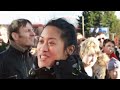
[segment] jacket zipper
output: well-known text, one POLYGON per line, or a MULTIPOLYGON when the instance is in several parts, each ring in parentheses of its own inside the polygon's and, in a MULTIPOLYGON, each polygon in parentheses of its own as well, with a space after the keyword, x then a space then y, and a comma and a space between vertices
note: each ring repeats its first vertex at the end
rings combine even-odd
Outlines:
POLYGON ((28 72, 25 60, 25 56, 23 55, 22 54, 24 64, 24 68, 26 76, 28 77, 28 73, 27 70, 28 72))

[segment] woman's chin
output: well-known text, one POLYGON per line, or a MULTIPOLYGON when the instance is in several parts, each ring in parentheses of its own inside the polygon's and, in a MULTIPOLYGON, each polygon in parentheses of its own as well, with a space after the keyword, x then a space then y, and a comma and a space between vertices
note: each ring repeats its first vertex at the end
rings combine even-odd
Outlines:
POLYGON ((47 67, 48 66, 42 63, 37 65, 39 66, 39 68, 47 67))
POLYGON ((48 66, 46 64, 46 60, 42 59, 39 59, 38 62, 39 69, 40 68, 48 66))

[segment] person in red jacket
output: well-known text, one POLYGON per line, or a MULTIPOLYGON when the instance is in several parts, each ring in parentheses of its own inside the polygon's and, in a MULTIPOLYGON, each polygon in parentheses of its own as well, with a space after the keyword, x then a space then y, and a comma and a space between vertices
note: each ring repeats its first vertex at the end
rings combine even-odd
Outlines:
POLYGON ((115 53, 114 54, 115 46, 115 42, 109 39, 105 39, 103 43, 103 47, 102 48, 103 52, 107 54, 109 57, 110 58, 114 57, 114 58, 118 59, 115 53))
POLYGON ((118 59, 115 53, 113 52, 110 56, 110 58, 114 57, 114 58, 118 59))

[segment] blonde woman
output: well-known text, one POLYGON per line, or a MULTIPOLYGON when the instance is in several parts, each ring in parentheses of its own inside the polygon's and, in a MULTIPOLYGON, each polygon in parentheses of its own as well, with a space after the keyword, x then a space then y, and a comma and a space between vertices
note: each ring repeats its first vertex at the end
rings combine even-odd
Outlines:
POLYGON ((80 53, 79 53, 81 58, 84 65, 84 68, 87 74, 92 77, 93 75, 93 73, 92 66, 96 63, 99 52, 100 54, 99 42, 96 38, 92 37, 91 37, 87 39, 81 43, 81 46, 80 53))
POLYGON ((100 56, 99 54, 98 59, 94 65, 93 68, 94 75, 99 79, 105 79, 106 73, 107 65, 110 59, 106 53, 100 53, 100 56))

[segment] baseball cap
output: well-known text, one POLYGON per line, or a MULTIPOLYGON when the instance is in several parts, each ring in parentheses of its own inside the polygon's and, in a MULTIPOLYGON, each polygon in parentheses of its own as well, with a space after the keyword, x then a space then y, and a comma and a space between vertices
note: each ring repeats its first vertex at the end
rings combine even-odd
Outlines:
POLYGON ((108 70, 112 70, 118 68, 120 68, 120 61, 115 58, 111 58, 109 62, 108 63, 108 67, 107 68, 108 70))

